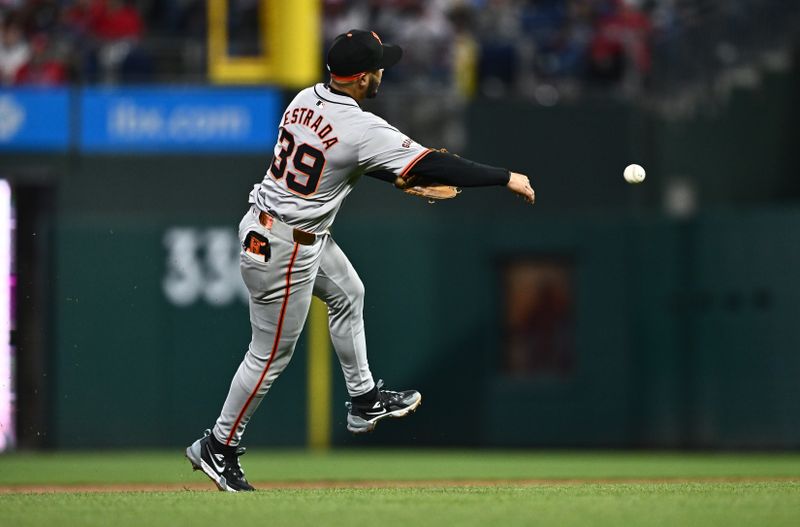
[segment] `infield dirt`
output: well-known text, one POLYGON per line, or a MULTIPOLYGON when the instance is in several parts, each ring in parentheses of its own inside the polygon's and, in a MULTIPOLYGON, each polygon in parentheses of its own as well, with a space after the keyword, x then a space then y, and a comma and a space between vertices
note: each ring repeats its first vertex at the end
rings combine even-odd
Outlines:
MULTIPOLYGON (((253 483, 257 490, 264 491, 274 490, 331 489, 411 488, 505 487, 550 486, 605 484, 635 484, 639 485, 656 484, 718 483, 800 482, 800 478, 787 477, 743 478, 725 477, 727 478, 646 478, 624 479, 530 479, 517 480, 511 479, 498 480, 494 479, 394 481, 380 480, 368 481, 332 481, 282 482, 270 481, 253 483)), ((190 483, 171 483, 149 484, 140 483, 88 484, 13 485, 0 486, 0 494, 25 493, 56 493, 139 492, 200 491, 218 492, 211 482, 192 482, 190 483)))

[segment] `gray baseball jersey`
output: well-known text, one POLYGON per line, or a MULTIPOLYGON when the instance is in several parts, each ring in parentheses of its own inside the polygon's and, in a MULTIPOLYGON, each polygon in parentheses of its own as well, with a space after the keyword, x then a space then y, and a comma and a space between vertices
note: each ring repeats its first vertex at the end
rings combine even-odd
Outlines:
POLYGON ((362 109, 352 98, 334 93, 323 84, 318 84, 301 91, 288 106, 281 119, 278 139, 272 161, 262 182, 254 187, 249 202, 296 228, 315 233, 324 233, 332 224, 345 198, 363 173, 375 169, 385 169, 402 176, 430 150, 413 141, 383 119, 362 109))

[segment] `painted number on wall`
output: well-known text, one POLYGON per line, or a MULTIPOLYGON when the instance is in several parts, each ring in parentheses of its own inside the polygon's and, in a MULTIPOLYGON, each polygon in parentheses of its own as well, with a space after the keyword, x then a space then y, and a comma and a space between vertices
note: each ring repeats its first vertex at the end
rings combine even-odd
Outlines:
POLYGON ((199 302, 204 302, 214 306, 225 306, 237 301, 247 301, 248 294, 240 275, 239 268, 240 245, 235 231, 229 228, 210 228, 204 229, 178 227, 169 229, 164 233, 163 242, 166 253, 166 270, 162 285, 166 297, 174 305, 182 307, 189 306, 199 302))

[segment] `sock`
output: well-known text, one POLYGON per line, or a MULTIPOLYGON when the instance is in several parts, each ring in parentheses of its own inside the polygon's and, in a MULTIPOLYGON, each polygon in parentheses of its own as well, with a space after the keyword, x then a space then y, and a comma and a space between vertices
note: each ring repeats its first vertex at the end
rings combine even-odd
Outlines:
POLYGON ((373 389, 361 395, 355 397, 351 397, 351 401, 355 404, 361 406, 367 405, 371 405, 377 400, 378 396, 378 390, 377 386, 374 386, 373 389))
POLYGON ((223 444, 215 437, 213 432, 210 437, 212 444, 212 449, 220 453, 226 454, 230 454, 234 452, 237 447, 223 444))

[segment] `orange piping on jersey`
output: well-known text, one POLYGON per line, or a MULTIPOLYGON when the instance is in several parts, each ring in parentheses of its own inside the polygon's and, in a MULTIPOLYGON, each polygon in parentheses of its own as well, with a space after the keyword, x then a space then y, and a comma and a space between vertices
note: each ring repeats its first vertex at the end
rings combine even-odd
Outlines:
POLYGON ((399 177, 404 178, 409 171, 424 157, 432 151, 430 149, 426 149, 418 155, 403 169, 399 175, 399 177))
POLYGON ((229 446, 245 413, 259 389, 275 357, 280 340, 288 302, 290 294, 292 270, 297 254, 299 248, 299 244, 295 243, 292 255, 289 264, 286 276, 286 284, 284 296, 276 331, 273 346, 267 363, 261 374, 259 379, 243 407, 237 417, 226 440, 225 444, 229 446))
POLYGON ((331 78, 339 82, 350 82, 355 81, 366 75, 366 72, 362 72, 354 75, 348 76, 342 76, 331 73, 331 78))

